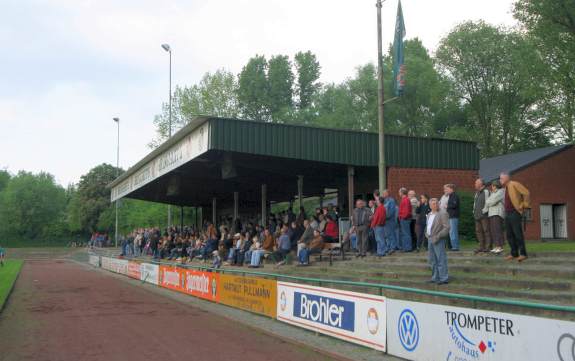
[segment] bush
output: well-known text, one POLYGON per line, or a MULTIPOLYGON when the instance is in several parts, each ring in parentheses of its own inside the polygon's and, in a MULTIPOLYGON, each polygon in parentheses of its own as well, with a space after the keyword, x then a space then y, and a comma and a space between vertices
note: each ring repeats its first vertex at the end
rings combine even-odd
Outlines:
POLYGON ((475 233, 475 222, 473 216, 473 210, 474 194, 469 192, 458 192, 460 200, 460 211, 459 228, 460 238, 463 240, 476 242, 477 240, 475 233))

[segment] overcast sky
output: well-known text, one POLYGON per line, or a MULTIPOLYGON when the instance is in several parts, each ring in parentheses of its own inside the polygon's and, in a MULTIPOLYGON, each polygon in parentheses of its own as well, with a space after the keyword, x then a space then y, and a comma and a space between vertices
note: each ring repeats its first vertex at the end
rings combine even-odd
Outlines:
MULTIPOLYGON (((272 55, 281 53, 291 56, 301 50, 310 50, 316 54, 322 67, 321 82, 338 82, 352 75, 356 66, 376 60, 376 0, 188 0, 184 1, 130 0, 2 0, 0 15, 0 169, 5 168, 14 173, 22 169, 35 172, 43 170, 52 173, 63 186, 76 181, 92 167, 104 162, 116 164, 116 126, 112 119, 115 115, 121 118, 120 166, 126 169, 151 151, 147 145, 154 136, 152 119, 168 96, 168 55, 159 45, 168 42, 173 47, 173 84, 189 85, 198 81, 205 72, 225 68, 237 74, 250 57, 256 54, 272 55)), ((434 50, 440 39, 456 24, 466 20, 482 19, 494 24, 514 25, 511 13, 512 0, 402 0, 407 38, 419 37, 427 48, 434 50)), ((397 0, 386 0, 383 6, 383 28, 385 49, 393 38, 397 0)))

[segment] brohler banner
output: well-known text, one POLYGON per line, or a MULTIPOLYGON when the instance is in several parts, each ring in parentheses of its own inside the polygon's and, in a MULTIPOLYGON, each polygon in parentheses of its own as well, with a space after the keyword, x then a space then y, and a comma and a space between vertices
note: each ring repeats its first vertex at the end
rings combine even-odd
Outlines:
POLYGON ((220 283, 219 290, 220 303, 252 312, 262 314, 274 318, 276 317, 276 302, 277 296, 276 281, 262 278, 243 276, 237 276, 226 274, 220 274, 219 279, 220 283))
POLYGON ((277 306, 277 319, 284 322, 342 339, 382 351, 386 351, 386 299, 381 296, 371 295, 332 289, 302 285, 291 283, 277 282, 278 301, 277 306))
POLYGON ((500 361, 518 360, 525 361, 573 361, 575 357, 575 323, 566 321, 455 307, 398 300, 388 299, 387 311, 388 323, 388 353, 410 360, 421 361, 435 361, 439 360, 454 361, 500 361))

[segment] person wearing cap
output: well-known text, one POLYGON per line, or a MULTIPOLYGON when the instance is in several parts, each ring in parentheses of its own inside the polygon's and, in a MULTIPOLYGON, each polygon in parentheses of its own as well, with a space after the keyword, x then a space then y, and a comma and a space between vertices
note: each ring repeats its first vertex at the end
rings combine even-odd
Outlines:
POLYGON ((228 256, 227 262, 225 262, 225 265, 230 265, 235 264, 236 256, 237 252, 238 252, 242 249, 243 245, 244 242, 243 237, 240 233, 236 233, 233 237, 233 246, 230 250, 228 256))

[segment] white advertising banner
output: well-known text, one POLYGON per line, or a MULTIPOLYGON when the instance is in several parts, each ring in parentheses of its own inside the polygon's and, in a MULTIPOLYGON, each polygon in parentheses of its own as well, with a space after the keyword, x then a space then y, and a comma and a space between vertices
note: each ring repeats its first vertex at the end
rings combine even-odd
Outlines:
POLYGON ((453 361, 510 361, 514 360, 527 361, 575 361, 575 323, 573 322, 481 310, 405 301, 392 299, 387 299, 387 307, 388 333, 387 337, 388 353, 405 359, 419 361, 436 361, 440 360, 453 361))
POLYGON ((277 282, 277 319, 291 324, 382 351, 386 351, 386 299, 380 296, 351 292, 340 290, 287 283, 277 282))
POLYGON ((96 255, 89 255, 89 263, 94 266, 96 267, 100 267, 100 257, 96 255))
POLYGON ((142 166, 134 173, 111 190, 111 200, 112 202, 126 195, 159 177, 167 173, 200 155, 208 150, 209 136, 209 123, 206 122, 194 130, 189 134, 168 149, 151 160, 142 166))
POLYGON ((128 260, 122 259, 117 259, 113 258, 112 260, 111 258, 111 271, 117 273, 127 275, 128 273, 128 260))
POLYGON ((101 268, 111 271, 112 269, 112 267, 111 263, 112 259, 111 258, 102 256, 101 259, 101 268))
POLYGON ((145 263, 141 263, 141 280, 152 284, 158 285, 159 275, 159 266, 154 264, 145 263))

